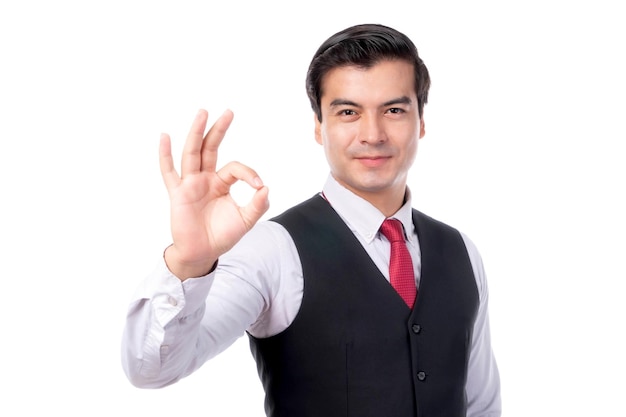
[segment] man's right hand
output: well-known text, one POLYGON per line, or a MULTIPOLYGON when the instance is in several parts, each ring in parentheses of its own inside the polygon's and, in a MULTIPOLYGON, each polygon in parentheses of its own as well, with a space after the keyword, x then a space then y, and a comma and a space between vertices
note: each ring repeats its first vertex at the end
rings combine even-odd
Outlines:
POLYGON ((209 114, 204 110, 200 110, 193 123, 183 150, 180 176, 174 166, 171 151, 171 143, 169 135, 162 133, 160 145, 160 167, 162 176, 170 198, 172 245, 165 250, 165 260, 170 271, 182 280, 207 274, 221 255, 226 252, 244 236, 269 208, 268 191, 255 171, 239 162, 231 162, 216 171, 218 148, 233 118, 232 111, 226 111, 204 135, 209 114), (250 202, 244 207, 239 207, 230 194, 230 187, 241 179, 256 190, 250 202))

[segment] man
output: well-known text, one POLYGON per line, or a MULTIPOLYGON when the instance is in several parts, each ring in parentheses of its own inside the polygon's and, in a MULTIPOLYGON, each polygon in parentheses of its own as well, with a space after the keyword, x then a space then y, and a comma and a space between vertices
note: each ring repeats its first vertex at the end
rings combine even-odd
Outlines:
POLYGON ((425 130, 423 114, 430 83, 429 74, 413 43, 402 33, 381 25, 355 25, 332 36, 318 49, 308 70, 306 86, 315 116, 315 138, 323 147, 331 170, 322 192, 270 221, 256 223, 268 208, 268 191, 252 168, 233 162, 216 171, 217 150, 233 115, 226 111, 205 134, 207 112, 199 111, 182 152, 181 176, 174 169, 168 135, 162 137, 160 152, 161 172, 170 197, 173 244, 165 250, 163 267, 145 281, 130 308, 123 341, 123 366, 132 383, 141 387, 162 387, 189 375, 247 331, 266 394, 267 416, 500 416, 499 376, 490 345, 486 281, 478 251, 465 235, 413 209, 406 178, 425 130), (227 192, 236 181, 244 181, 257 190, 246 207, 238 207, 227 192), (396 238, 389 236, 387 218, 396 226, 396 238), (396 285, 401 267, 408 279, 396 285), (408 264, 396 259, 401 250, 408 264))

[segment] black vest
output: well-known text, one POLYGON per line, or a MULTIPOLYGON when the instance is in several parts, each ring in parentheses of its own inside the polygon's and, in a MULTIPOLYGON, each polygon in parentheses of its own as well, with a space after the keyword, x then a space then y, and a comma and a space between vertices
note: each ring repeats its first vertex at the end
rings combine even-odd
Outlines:
POLYGON ((265 409, 269 417, 410 417, 460 417, 466 415, 465 386, 473 326, 479 302, 475 278, 464 242, 456 230, 413 209, 413 218, 421 247, 421 276, 418 296, 413 310, 409 309, 371 260, 358 240, 327 202, 321 196, 316 196, 272 219, 285 227, 295 242, 303 268, 304 290, 301 307, 292 324, 280 334, 262 339, 250 336, 251 347, 266 394, 265 409))

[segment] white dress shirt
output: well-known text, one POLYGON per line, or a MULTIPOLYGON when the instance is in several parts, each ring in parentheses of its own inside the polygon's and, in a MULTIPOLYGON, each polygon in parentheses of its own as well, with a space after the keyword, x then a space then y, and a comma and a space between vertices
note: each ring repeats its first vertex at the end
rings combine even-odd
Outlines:
MULTIPOLYGON (((268 337, 278 334, 289 326, 300 308, 304 285, 301 263, 293 241, 285 229, 276 222, 266 221, 257 223, 234 248, 220 258, 216 270, 206 276, 181 281, 170 272, 162 259, 154 272, 145 279, 138 289, 128 311, 122 346, 123 367, 130 381, 138 387, 155 388, 171 384, 195 371, 205 362, 225 349, 247 331, 255 337, 268 337)), ((500 416, 500 390, 499 375, 491 347, 488 314, 488 289, 481 258, 475 246, 467 236, 461 234, 467 248, 477 285, 480 304, 474 327, 466 387, 468 402, 468 416, 500 416)), ((329 175, 323 190, 324 196, 356 236, 385 277, 389 279, 388 272, 390 248, 389 243, 378 231, 386 217, 373 206, 340 185, 329 175)), ((412 219, 410 195, 405 205, 392 216, 402 222, 407 233, 407 245, 413 259, 416 281, 419 286, 421 260, 419 243, 412 219)))

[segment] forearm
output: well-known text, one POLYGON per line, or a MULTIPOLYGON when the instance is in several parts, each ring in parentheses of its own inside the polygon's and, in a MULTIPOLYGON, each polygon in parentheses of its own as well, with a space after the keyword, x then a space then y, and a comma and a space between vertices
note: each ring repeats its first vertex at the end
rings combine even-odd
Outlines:
MULTIPOLYGON (((224 350, 243 334, 248 327, 257 320, 267 304, 266 299, 261 293, 259 287, 231 272, 242 272, 239 268, 229 272, 219 268, 208 276, 181 281, 168 270, 163 262, 157 270, 142 283, 128 311, 122 344, 122 357, 123 367, 128 378, 134 385, 144 388, 157 388, 171 384, 192 373, 208 360, 224 350)), ((248 268, 243 276, 258 276, 252 272, 256 268, 248 268)))
POLYGON ((474 338, 468 366, 468 376, 466 390, 468 402, 467 417, 500 417, 502 413, 499 371, 497 365, 491 346, 488 317, 484 316, 474 330, 474 338))
POLYGON ((489 294, 486 275, 480 254, 471 240, 464 236, 476 280, 480 303, 475 322, 472 337, 472 342, 468 366, 468 373, 466 389, 468 404, 467 417, 501 417, 501 398, 499 373, 491 344, 491 340, 488 308, 489 294))
POLYGON ((157 271, 147 278, 138 289, 134 300, 129 307, 126 320, 122 342, 122 361, 124 370, 129 380, 136 386, 146 388, 157 388, 173 383, 192 372, 205 361, 205 352, 198 350, 203 316, 205 308, 205 299, 211 283, 211 277, 196 278, 185 285, 194 291, 186 291, 181 282, 171 275, 163 265, 157 271))

